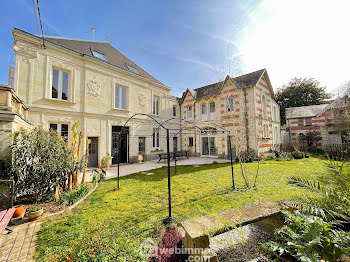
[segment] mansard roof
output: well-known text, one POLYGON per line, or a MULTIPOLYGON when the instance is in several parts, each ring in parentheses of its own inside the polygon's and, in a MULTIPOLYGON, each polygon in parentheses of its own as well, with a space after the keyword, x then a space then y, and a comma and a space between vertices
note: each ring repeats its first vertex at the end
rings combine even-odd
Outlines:
MULTIPOLYGON (((163 85, 165 85, 144 70, 114 47, 107 42, 103 41, 96 41, 76 39, 65 38, 57 37, 45 37, 45 42, 48 43, 53 44, 58 47, 64 48, 84 56, 92 58, 100 62, 109 64, 129 72, 143 77, 153 82, 163 85), (105 56, 106 60, 94 56, 93 51, 97 52, 105 56), (136 69, 136 71, 132 71, 128 66, 130 66, 136 69)), ((20 29, 14 28, 14 32, 17 31, 21 32, 36 38, 41 39, 41 37, 36 35, 31 34, 20 29)))

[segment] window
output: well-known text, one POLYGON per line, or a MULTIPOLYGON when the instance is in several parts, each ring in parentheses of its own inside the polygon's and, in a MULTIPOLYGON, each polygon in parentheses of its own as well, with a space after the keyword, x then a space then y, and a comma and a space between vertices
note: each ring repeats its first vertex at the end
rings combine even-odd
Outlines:
POLYGON ((68 124, 51 124, 50 123, 49 128, 52 130, 56 132, 60 135, 61 135, 61 136, 66 143, 68 143, 68 124))
POLYGON ((210 111, 210 120, 215 120, 215 102, 213 101, 212 102, 211 101, 209 105, 210 111))
POLYGON ((153 129, 153 150, 159 150, 159 129, 153 129))
POLYGON ((306 118, 305 121, 305 125, 307 126, 311 126, 311 118, 306 118))
POLYGON ((188 115, 188 118, 192 118, 192 112, 193 114, 192 110, 193 112, 193 107, 192 106, 188 106, 188 113, 187 111, 188 115))
POLYGON ((272 120, 277 121, 277 110, 275 105, 273 108, 273 115, 274 119, 272 120))
POLYGON ((145 137, 139 137, 138 147, 138 151, 142 153, 145 153, 145 137))
POLYGON ((107 59, 105 55, 97 51, 93 50, 92 51, 93 56, 95 56, 97 58, 107 61, 107 59))
POLYGON ((189 147, 193 147, 194 143, 194 141, 193 137, 189 137, 188 140, 188 145, 189 147))
POLYGON ((69 76, 68 72, 65 72, 57 69, 53 69, 52 72, 52 83, 51 98, 60 100, 64 100, 67 101, 68 99, 69 80, 69 76))
POLYGON ((139 74, 139 71, 137 70, 138 69, 130 65, 127 65, 127 66, 129 70, 130 71, 134 73, 139 74))
POLYGON ((269 131, 268 124, 264 124, 263 127, 263 138, 269 138, 269 131))
POLYGON ((176 117, 176 106, 173 106, 173 117, 176 117))
POLYGON ((201 113, 202 117, 201 117, 203 121, 207 121, 207 105, 206 103, 202 103, 201 106, 201 113))
POLYGON ((299 118, 298 121, 298 126, 304 126, 304 119, 303 118, 299 118))
POLYGON ((126 110, 126 88, 118 86, 115 86, 115 108, 120 109, 126 110))
POLYGON ((153 99, 153 114, 155 115, 159 115, 159 97, 154 96, 153 99))
POLYGON ((275 143, 278 143, 279 141, 278 128, 276 125, 275 130, 275 143))
POLYGON ((264 95, 262 98, 262 106, 263 114, 263 118, 267 119, 267 108, 266 99, 264 95))
POLYGON ((227 100, 227 110, 228 114, 229 112, 233 112, 234 110, 234 102, 232 97, 229 97, 227 100))

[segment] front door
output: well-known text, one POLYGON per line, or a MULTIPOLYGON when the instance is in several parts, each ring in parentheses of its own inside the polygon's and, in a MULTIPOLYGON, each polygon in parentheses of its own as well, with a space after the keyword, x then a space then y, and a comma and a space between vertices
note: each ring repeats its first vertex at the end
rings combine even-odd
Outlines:
MULTIPOLYGON (((123 131, 120 138, 120 156, 119 154, 120 159, 120 163, 128 163, 128 139, 129 129, 128 127, 124 127, 123 131)), ((112 126, 112 147, 111 151, 112 159, 112 164, 118 164, 117 153, 118 139, 118 135, 122 128, 122 126, 112 126)))
POLYGON ((88 161, 87 166, 90 167, 98 167, 98 138, 96 137, 91 137, 87 138, 90 139, 89 150, 88 149, 89 154, 88 157, 88 161))

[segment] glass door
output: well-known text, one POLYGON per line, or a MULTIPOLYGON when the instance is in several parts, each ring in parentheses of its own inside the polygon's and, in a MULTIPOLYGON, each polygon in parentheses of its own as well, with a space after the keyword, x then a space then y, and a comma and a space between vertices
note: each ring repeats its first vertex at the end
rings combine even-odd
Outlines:
POLYGON ((202 155, 212 156, 216 156, 217 155, 216 144, 216 138, 214 137, 202 137, 202 155))

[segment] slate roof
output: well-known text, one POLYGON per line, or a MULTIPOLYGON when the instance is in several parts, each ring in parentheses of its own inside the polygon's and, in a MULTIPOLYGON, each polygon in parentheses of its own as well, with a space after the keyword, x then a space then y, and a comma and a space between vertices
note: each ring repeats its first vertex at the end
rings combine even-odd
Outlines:
POLYGON ((323 104, 319 105, 314 105, 308 106, 294 107, 286 108, 286 119, 299 118, 313 117, 317 116, 320 112, 328 106, 328 104, 323 104))
MULTIPOLYGON (((236 82, 239 87, 243 89, 246 88, 254 87, 258 82, 262 75, 265 71, 265 69, 261 69, 261 70, 256 71, 246 74, 237 77, 231 78, 233 82, 236 82)), ((212 96, 218 95, 221 91, 224 85, 225 81, 221 81, 216 83, 205 86, 192 90, 188 89, 191 91, 194 91, 194 94, 192 93, 195 99, 199 99, 212 96)))
MULTIPOLYGON (((87 56, 95 59, 103 63, 107 63, 137 75, 139 75, 151 81, 155 82, 159 84, 165 85, 152 76, 128 58, 107 42, 101 41, 95 41, 74 39, 55 37, 45 37, 45 41, 52 44, 59 46, 74 52, 78 53, 83 56, 87 56), (104 55, 107 59, 107 61, 96 57, 92 55, 92 50, 96 51, 104 55), (138 70, 139 74, 130 71, 127 65, 130 65, 138 70)), ((16 28, 13 30, 17 30, 23 32, 37 38, 42 38, 39 36, 37 36, 16 28)))
POLYGON ((329 104, 322 110, 317 114, 320 115, 328 110, 335 109, 339 109, 343 108, 350 107, 350 105, 348 101, 346 101, 350 98, 346 97, 339 97, 334 100, 334 101, 329 104))

